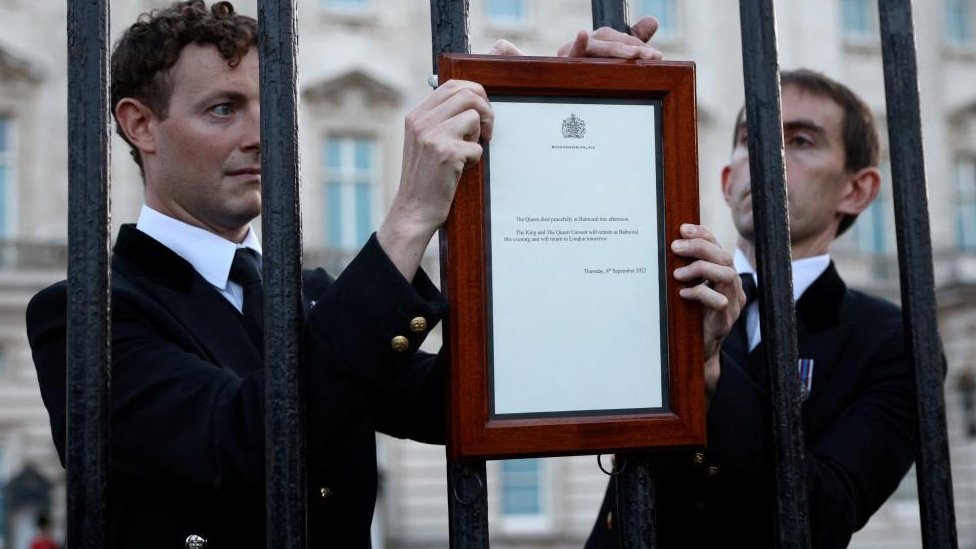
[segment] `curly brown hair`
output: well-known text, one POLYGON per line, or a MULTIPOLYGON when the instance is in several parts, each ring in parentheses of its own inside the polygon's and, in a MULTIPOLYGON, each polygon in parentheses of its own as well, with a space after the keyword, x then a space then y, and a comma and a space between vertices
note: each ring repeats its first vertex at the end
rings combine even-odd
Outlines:
MULTIPOLYGON (((114 112, 120 100, 128 97, 137 99, 149 108, 162 120, 168 116, 169 99, 172 93, 172 83, 169 78, 169 71, 175 65, 187 44, 213 45, 230 66, 235 67, 257 41, 257 23, 253 18, 236 13, 232 4, 227 1, 216 2, 208 11, 204 0, 188 0, 175 3, 169 7, 142 14, 117 42, 111 56, 111 104, 114 112)), ((131 153, 137 164, 142 168, 141 158, 137 149, 133 146, 131 153)), ((117 123, 117 132, 132 146, 117 123)))

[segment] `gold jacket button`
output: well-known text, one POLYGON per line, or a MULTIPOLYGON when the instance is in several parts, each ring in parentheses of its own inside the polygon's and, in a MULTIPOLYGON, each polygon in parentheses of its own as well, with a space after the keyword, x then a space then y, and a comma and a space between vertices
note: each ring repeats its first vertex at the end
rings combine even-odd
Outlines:
POLYGON ((705 463, 705 458, 704 454, 700 452, 697 452, 692 455, 691 459, 691 463, 696 466, 700 466, 705 463))
POLYGON ((613 530, 614 523, 613 518, 613 512, 611 511, 609 512, 608 512, 605 519, 607 528, 609 530, 613 530))
POLYGON ((420 333, 424 332, 427 328, 427 320, 423 317, 419 316, 414 318, 410 322, 410 330, 415 333, 420 333))
POLYGON ((719 471, 718 467, 712 466, 705 468, 705 473, 708 478, 713 478, 717 476, 719 472, 719 471))
POLYGON ((332 492, 332 490, 328 487, 321 487, 320 490, 320 494, 323 499, 326 499, 331 496, 332 492))
POLYGON ((409 340, 405 336, 399 335, 393 338, 391 342, 391 346, 394 351, 399 353, 403 353, 409 349, 409 340))

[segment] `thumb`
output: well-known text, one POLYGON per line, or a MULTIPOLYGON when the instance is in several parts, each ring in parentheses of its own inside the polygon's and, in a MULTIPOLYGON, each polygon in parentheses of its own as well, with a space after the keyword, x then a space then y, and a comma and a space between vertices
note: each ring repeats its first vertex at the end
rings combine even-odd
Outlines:
POLYGON ((558 56, 565 57, 581 57, 585 55, 588 46, 589 34, 586 30, 580 30, 577 34, 573 42, 564 44, 557 53, 558 56))

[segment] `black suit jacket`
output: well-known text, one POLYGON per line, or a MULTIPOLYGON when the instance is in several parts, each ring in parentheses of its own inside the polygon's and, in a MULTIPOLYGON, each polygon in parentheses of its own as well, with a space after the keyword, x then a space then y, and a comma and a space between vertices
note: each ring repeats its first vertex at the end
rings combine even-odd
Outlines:
MULTIPOLYGON (((120 231, 112 261, 112 329, 110 539, 112 548, 179 548, 190 533, 207 537, 210 549, 264 547, 264 376, 262 358, 246 332, 239 313, 181 257, 130 225, 120 231)), ((412 285, 403 279, 373 238, 336 281, 322 270, 304 272, 305 327, 303 345, 306 382, 308 513, 310 547, 367 547, 377 484, 374 430, 436 443, 444 440, 443 366, 436 357, 415 351, 428 332, 414 333, 409 328, 411 319, 421 316, 433 327, 444 314, 446 303, 422 271, 412 285), (396 334, 409 337, 410 351, 397 354, 389 344, 396 334)), ((53 437, 63 463, 65 444, 65 327, 66 287, 63 281, 35 295, 27 309, 28 334, 44 402, 50 414, 53 437)))
MULTIPOLYGON (((814 359, 813 384, 802 411, 806 450, 805 463, 813 547, 821 548, 846 547, 853 532, 862 527, 898 485, 912 463, 917 436, 914 379, 904 340, 901 311, 893 304, 847 288, 832 263, 796 303, 798 357, 814 359)), ((746 357, 736 352, 732 334, 723 347, 722 374, 707 417, 708 449, 662 454, 656 464, 659 542, 662 548, 739 547, 775 547, 775 502, 771 415, 762 343, 746 357)), ((608 528, 607 519, 616 498, 612 482, 587 547, 615 547, 615 532, 608 528)))

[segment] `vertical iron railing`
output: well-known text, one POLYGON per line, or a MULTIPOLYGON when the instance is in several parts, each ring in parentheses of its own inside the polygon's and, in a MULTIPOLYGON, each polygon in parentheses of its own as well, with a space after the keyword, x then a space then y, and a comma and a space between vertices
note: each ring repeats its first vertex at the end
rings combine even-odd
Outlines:
MULTIPOLYGON (((93 549, 105 546, 107 517, 110 352, 109 239, 108 2, 104 0, 68 1, 69 131, 69 240, 67 334, 67 543, 73 549, 93 549)), ((259 1, 259 47, 261 56, 263 221, 265 298, 265 355, 267 363, 267 547, 302 547, 306 546, 304 410, 300 369, 301 297, 301 229, 297 127, 297 42, 294 0, 259 1)), ((920 435, 918 475, 924 546, 934 548, 957 547, 943 391, 944 366, 938 337, 911 4, 910 0, 879 0, 890 143, 899 257, 899 265, 906 332, 916 371, 920 435)), ((743 58, 757 244, 757 265, 763 286, 760 298, 762 331, 768 354, 774 409, 779 547, 809 547, 798 381, 795 374, 796 351, 776 37, 772 0, 740 0, 743 58)), ((451 547, 488 547, 485 461, 448 464, 451 547)), ((634 480, 620 479, 639 500, 627 504, 634 514, 620 517, 627 547, 653 547, 653 491, 648 460, 632 455, 629 468, 634 480)), ((468 52, 468 0, 431 0, 434 71, 439 52, 468 52)), ((626 30, 626 3, 622 0, 592 0, 594 25, 626 30)))
POLYGON ((927 548, 956 548, 957 544, 943 388, 944 368, 937 325, 932 253, 922 138, 916 55, 911 0, 878 0, 884 69, 891 169, 893 186, 902 306, 907 341, 913 358, 917 391, 919 442, 917 471, 923 544, 927 548))
POLYGON ((432 41, 432 59, 433 73, 437 75, 438 65, 437 59, 440 54, 451 53, 470 53, 469 6, 468 0, 430 0, 430 6, 432 41))
POLYGON ((616 465, 617 471, 610 482, 617 482, 617 501, 614 509, 618 546, 624 549, 653 549, 658 547, 656 531, 657 524, 656 511, 656 495, 654 477, 653 458, 648 454, 635 454, 631 455, 618 455, 616 465))
MULTIPOLYGON (((653 461, 649 455, 643 454, 618 456, 617 463, 618 471, 611 481, 617 483, 616 494, 617 498, 614 515, 617 525, 615 529, 620 547, 628 549, 653 549, 657 547, 656 524, 656 512, 653 461)), ((592 0, 592 27, 596 29, 602 27, 609 27, 624 33, 629 33, 627 0, 592 0)))
POLYGON ((785 168, 777 43, 773 0, 740 0, 740 18, 747 121, 757 268, 761 289, 759 298, 761 331, 766 351, 766 366, 769 373, 773 419, 777 514, 777 548, 805 548, 810 546, 804 463, 804 449, 799 382, 796 372, 797 353, 785 168))
POLYGON ((68 1, 67 22, 68 65, 69 206, 68 221, 69 256, 68 261, 66 438, 67 486, 67 545, 73 549, 100 549, 105 547, 107 516, 109 410, 110 348, 109 306, 109 149, 110 145, 108 80, 109 0, 68 1))
MULTIPOLYGON (((466 460, 458 462, 448 460, 447 467, 449 542, 451 549, 473 549, 489 547, 486 460, 466 460)), ((430 0, 433 75, 438 73, 438 55, 445 53, 470 53, 469 28, 469 0, 430 0)), ((447 293, 447 257, 450 252, 447 245, 446 235, 443 231, 439 232, 441 264, 441 291, 447 293)))
POLYGON ((602 27, 610 27, 621 32, 628 32, 628 11, 627 0, 592 0, 591 4, 592 10, 592 24, 594 29, 602 27))
POLYGON ((297 41, 295 0, 261 0, 258 12, 261 107, 262 219, 264 302, 264 352, 266 384, 265 406, 266 424, 266 545, 269 549, 306 547, 306 489, 304 404, 301 362, 302 305, 301 220, 299 182, 297 65, 297 41))

